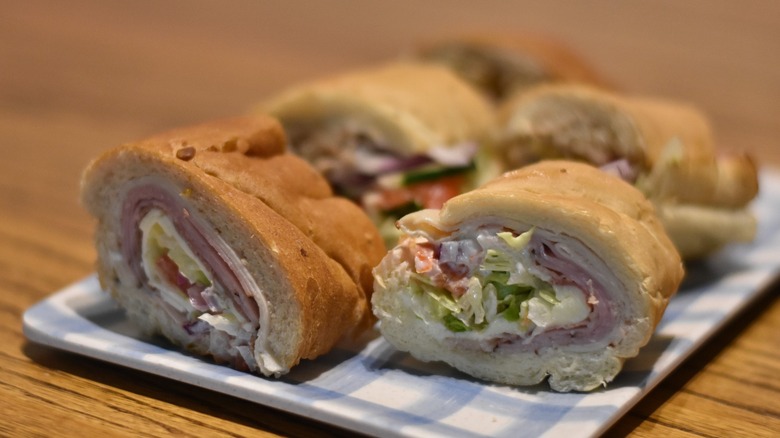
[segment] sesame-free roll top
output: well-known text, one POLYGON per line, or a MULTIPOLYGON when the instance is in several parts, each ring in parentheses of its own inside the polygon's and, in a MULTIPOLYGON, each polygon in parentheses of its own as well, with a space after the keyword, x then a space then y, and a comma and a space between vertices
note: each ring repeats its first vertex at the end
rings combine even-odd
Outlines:
POLYGON ((401 218, 402 239, 375 270, 375 291, 372 302, 382 333, 392 344, 422 360, 441 360, 477 378, 514 385, 533 385, 548 377, 554 391, 587 391, 614 379, 626 358, 633 357, 648 342, 672 294, 676 292, 683 275, 682 261, 655 215, 652 205, 633 186, 583 163, 548 161, 510 172, 470 192, 449 200, 441 210, 424 210, 401 218))
POLYGON ((82 177, 82 203, 97 220, 95 239, 98 254, 97 269, 102 286, 125 308, 130 319, 149 334, 161 334, 186 349, 240 369, 275 377, 287 372, 302 359, 311 359, 328 351, 343 335, 370 325, 371 268, 384 254, 380 237, 364 213, 347 200, 334 197, 326 181, 305 162, 284 152, 285 137, 279 123, 267 116, 256 116, 224 120, 171 131, 143 141, 110 149, 91 163, 82 177))

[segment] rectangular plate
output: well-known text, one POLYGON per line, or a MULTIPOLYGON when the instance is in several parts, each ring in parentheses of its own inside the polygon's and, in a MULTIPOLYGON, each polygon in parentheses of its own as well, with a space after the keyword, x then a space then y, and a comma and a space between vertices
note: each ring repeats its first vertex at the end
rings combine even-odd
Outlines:
POLYGON ((654 336, 638 357, 626 361, 623 372, 607 388, 588 393, 554 393, 545 384, 532 387, 511 387, 480 382, 442 365, 422 363, 394 349, 374 332, 360 342, 342 345, 314 361, 305 361, 281 379, 269 379, 240 372, 185 354, 159 339, 143 337, 108 295, 101 291, 94 275, 70 286, 28 309, 23 318, 25 335, 32 341, 206 388, 370 435, 397 436, 474 436, 478 435, 509 436, 521 431, 528 436, 580 436, 601 434, 714 333, 760 295, 777 274, 780 266, 780 173, 761 173, 761 193, 753 207, 759 221, 758 235, 753 245, 733 246, 704 262, 689 266, 684 285, 670 303, 654 336))

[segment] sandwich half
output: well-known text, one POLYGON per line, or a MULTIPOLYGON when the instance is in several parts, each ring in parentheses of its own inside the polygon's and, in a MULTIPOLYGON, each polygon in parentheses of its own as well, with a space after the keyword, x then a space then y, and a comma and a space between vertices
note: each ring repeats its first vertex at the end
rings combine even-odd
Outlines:
POLYGON ((403 214, 423 208, 438 208, 447 199, 475 186, 483 179, 498 175, 497 165, 491 158, 485 144, 488 135, 494 131, 494 110, 481 95, 445 67, 428 64, 400 62, 347 73, 295 86, 272 97, 259 106, 260 111, 269 113, 280 120, 289 136, 289 150, 308 161, 327 178, 336 192, 355 201, 366 210, 392 245, 396 237, 394 223, 403 214))
POLYGON ((475 190, 448 200, 441 210, 422 210, 400 219, 401 241, 374 270, 375 286, 372 304, 382 335, 393 345, 423 361, 443 361, 476 378, 512 385, 534 385, 547 378, 551 389, 558 391, 589 391, 614 379, 626 358, 634 357, 649 340, 671 297, 677 290, 683 276, 682 261, 657 218, 652 205, 634 187, 591 166, 576 162, 547 161, 505 174, 475 190))
POLYGON ((224 120, 176 130, 108 150, 89 165, 82 178, 82 202, 96 220, 97 270, 102 287, 113 295, 132 321, 149 334, 162 334, 178 346, 236 368, 270 376, 285 374, 302 359, 312 359, 326 352, 342 337, 370 326, 371 269, 385 254, 380 236, 364 213, 348 200, 334 197, 326 181, 304 161, 284 152, 285 138, 279 123, 265 115, 224 120))
POLYGON ((619 175, 641 190, 654 204, 670 236, 685 259, 701 258, 732 242, 750 242, 756 233, 755 218, 749 210, 749 204, 759 191, 756 167, 748 155, 739 153, 729 155, 717 152, 708 120, 697 108, 679 102, 621 95, 589 86, 568 84, 540 86, 515 96, 504 104, 499 113, 498 153, 510 169, 545 159, 566 159, 583 161, 619 175))

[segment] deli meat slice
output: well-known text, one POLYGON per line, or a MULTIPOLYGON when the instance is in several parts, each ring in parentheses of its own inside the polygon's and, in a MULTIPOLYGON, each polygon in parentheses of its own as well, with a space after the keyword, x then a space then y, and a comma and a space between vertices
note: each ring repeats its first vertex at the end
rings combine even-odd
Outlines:
POLYGON ((125 308, 130 319, 149 334, 161 334, 185 349, 240 369, 273 377, 285 374, 302 359, 312 359, 328 351, 342 337, 369 327, 374 320, 370 312, 371 269, 384 255, 383 241, 366 215, 349 200, 334 197, 326 181, 304 161, 284 152, 285 137, 278 122, 268 116, 252 116, 209 123, 165 133, 141 142, 120 146, 104 153, 89 165, 82 179, 82 203, 97 218, 96 243, 98 255, 97 269, 102 286, 125 308))
POLYGON ((403 238, 374 271, 375 289, 372 304, 382 334, 395 346, 422 360, 441 360, 477 378, 514 385, 534 385, 547 378, 554 391, 589 391, 614 379, 626 358, 635 356, 648 341, 684 275, 682 262, 650 204, 639 191, 621 179, 584 164, 564 161, 547 161, 505 174, 473 191, 451 199, 439 210, 425 210, 407 215, 398 222, 403 238))

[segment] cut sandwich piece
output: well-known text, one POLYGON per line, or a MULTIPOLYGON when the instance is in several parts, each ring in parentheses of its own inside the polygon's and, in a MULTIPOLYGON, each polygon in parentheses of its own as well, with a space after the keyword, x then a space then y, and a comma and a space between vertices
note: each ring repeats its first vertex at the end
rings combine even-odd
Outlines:
POLYGON ((720 155, 714 146, 710 126, 702 113, 693 107, 672 101, 626 96, 582 85, 544 85, 519 94, 505 103, 500 112, 499 152, 510 169, 545 159, 568 159, 584 161, 619 175, 639 188, 654 204, 672 239, 685 259, 703 257, 731 242, 748 242, 753 239, 756 228, 755 220, 747 207, 758 191, 757 171, 751 159, 746 154, 720 155))
POLYGON ((485 99, 446 68, 429 64, 397 63, 344 74, 297 86, 283 92, 261 105, 260 110, 279 118, 288 133, 291 151, 307 160, 329 180, 336 192, 355 200, 367 210, 392 245, 396 237, 394 222, 403 214, 423 208, 438 208, 445 200, 474 186, 483 179, 497 175, 496 164, 490 160, 489 151, 483 147, 488 134, 494 130, 494 112, 485 99))
POLYGON ((534 385, 549 376, 549 385, 556 391, 589 391, 612 380, 620 372, 624 360, 637 355, 640 348, 646 345, 683 276, 682 261, 654 213, 653 207, 635 187, 582 162, 548 161, 505 174, 475 190, 449 200, 441 210, 421 210, 399 220, 403 239, 374 270, 375 282, 372 304, 382 334, 390 343, 424 361, 441 360, 474 377, 512 385, 534 385))
POLYGON ((518 92, 543 83, 560 82, 586 83, 609 88, 607 82, 578 54, 564 43, 548 36, 525 34, 507 35, 465 35, 434 40, 420 44, 413 55, 417 58, 447 66, 478 89, 492 100, 499 102, 518 92))
POLYGON ((384 255, 382 240, 366 215, 347 199, 333 197, 325 180, 303 160, 283 152, 285 140, 280 124, 269 117, 259 116, 220 121, 173 131, 136 143, 109 150, 90 164, 82 178, 82 200, 89 212, 97 218, 96 243, 98 256, 97 269, 102 287, 111 293, 135 323, 147 333, 161 335, 195 353, 212 357, 218 362, 269 376, 283 375, 302 359, 311 359, 328 351, 344 335, 370 326, 373 318, 370 312, 371 269, 384 255))

